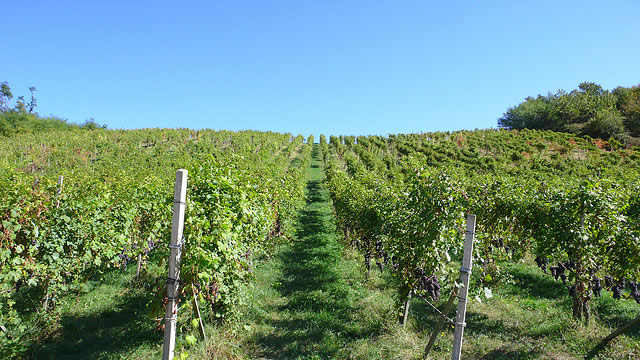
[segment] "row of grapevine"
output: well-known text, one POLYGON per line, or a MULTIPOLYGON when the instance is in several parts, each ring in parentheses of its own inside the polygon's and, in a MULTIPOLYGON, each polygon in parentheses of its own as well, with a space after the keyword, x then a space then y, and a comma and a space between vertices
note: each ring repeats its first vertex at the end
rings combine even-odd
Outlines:
POLYGON ((381 269, 389 260, 402 284, 400 293, 405 297, 413 291, 438 298, 441 283, 452 284, 456 273, 451 261, 461 255, 464 212, 478 215, 476 257, 481 259, 478 270, 485 285, 490 285, 492 271, 498 258, 520 258, 526 253, 534 254, 539 265, 550 264, 555 275, 570 283, 569 292, 574 298, 574 317, 589 317, 588 300, 608 287, 616 297, 628 297, 640 302, 638 283, 640 279, 640 229, 637 214, 639 169, 637 149, 622 149, 616 144, 551 132, 484 130, 471 132, 438 133, 376 137, 332 137, 322 145, 327 165, 327 184, 333 199, 338 221, 348 240, 363 251, 367 272, 374 260, 381 269))
POLYGON ((200 299, 208 303, 215 318, 233 316, 241 297, 238 289, 248 278, 252 252, 270 251, 277 242, 285 239, 303 198, 304 172, 308 162, 310 147, 304 145, 302 136, 293 137, 289 134, 250 132, 230 132, 167 130, 132 131, 128 132, 100 130, 45 134, 40 138, 15 137, 9 140, 17 147, 2 149, 5 156, 0 181, 3 191, 0 203, 0 321, 3 331, 0 335, 0 343, 4 348, 19 347, 21 338, 27 329, 22 318, 25 312, 51 312, 62 295, 78 289, 88 280, 109 269, 124 268, 133 260, 144 266, 155 254, 167 254, 173 198, 171 173, 181 166, 190 170, 182 279, 183 298, 196 293, 200 299), (16 301, 27 294, 35 299, 32 306, 16 308, 16 301), (98 150, 83 162, 85 148, 98 150), (63 188, 58 185, 58 174, 64 174, 63 188), (22 165, 38 161, 36 168, 22 165))

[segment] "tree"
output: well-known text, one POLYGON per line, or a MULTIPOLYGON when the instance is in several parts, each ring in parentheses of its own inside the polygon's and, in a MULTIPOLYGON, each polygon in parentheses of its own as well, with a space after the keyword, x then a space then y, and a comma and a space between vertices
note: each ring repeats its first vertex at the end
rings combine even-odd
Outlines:
POLYGON ((13 98, 13 93, 12 95, 11 90, 7 82, 3 82, 0 86, 0 111, 4 111, 8 110, 8 105, 9 101, 13 98))
POLYGON ((89 130, 102 129, 106 129, 108 125, 102 125, 97 123, 93 117, 92 117, 88 119, 79 127, 89 130))
POLYGON ((625 126, 628 130, 631 136, 640 136, 640 85, 627 89, 627 91, 619 99, 621 113, 624 118, 625 126))
POLYGON ((603 89, 601 85, 591 82, 582 82, 584 83, 580 83, 578 87, 581 92, 586 94, 590 96, 600 96, 606 93, 607 93, 607 91, 603 89))
POLYGON ((543 96, 539 94, 537 98, 527 97, 524 102, 510 108, 498 120, 498 126, 510 129, 533 129, 561 131, 595 137, 609 138, 614 135, 621 139, 628 138, 630 133, 635 136, 640 135, 640 89, 635 93, 633 89, 617 88, 611 92, 602 88, 599 84, 588 82, 583 82, 575 89, 568 93, 562 90, 543 96))
POLYGON ((522 103, 517 106, 509 108, 505 114, 497 120, 500 127, 512 129, 522 129, 526 128, 554 130, 554 123, 551 112, 551 95, 545 97, 538 94, 538 98, 529 97, 522 103))
POLYGON ((34 93, 36 90, 36 88, 32 86, 33 87, 29 87, 29 90, 31 94, 31 99, 28 106, 28 112, 31 113, 32 113, 35 108, 36 106, 37 108, 37 99, 35 98, 34 93))
POLYGON ((16 103, 15 110, 19 112, 20 113, 26 113, 26 106, 24 96, 19 96, 16 103))
POLYGON ((597 113, 596 117, 588 121, 583 130, 583 134, 595 138, 607 139, 625 133, 624 123, 624 119, 618 111, 604 110, 597 113))

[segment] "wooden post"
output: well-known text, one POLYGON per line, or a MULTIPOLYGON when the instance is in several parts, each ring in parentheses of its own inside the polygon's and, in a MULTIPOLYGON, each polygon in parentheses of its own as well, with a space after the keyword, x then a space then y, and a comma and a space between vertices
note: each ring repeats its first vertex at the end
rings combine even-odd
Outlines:
POLYGON ((164 342, 163 349, 163 360, 172 360, 174 356, 177 315, 177 299, 179 284, 179 268, 183 239, 184 215, 186 203, 187 170, 179 169, 176 174, 171 237, 170 246, 169 268, 167 282, 167 301, 165 315, 164 342))
POLYGON ((445 306, 444 310, 439 319, 434 329, 431 337, 425 349, 424 358, 426 360, 430 351, 434 344, 447 316, 450 311, 454 301, 457 295, 457 288, 454 288, 445 306))
POLYGON ((207 339, 199 307, 198 302, 198 298, 194 288, 192 288, 193 299, 193 303, 195 308, 199 324, 199 332, 205 342, 206 342, 207 339))
POLYGON ((60 204, 60 197, 62 193, 63 187, 63 180, 64 178, 61 174, 58 179, 58 188, 56 192, 56 208, 59 208, 60 204))
POLYGON ((139 253, 137 259, 137 267, 136 276, 136 280, 139 280, 140 270, 141 272, 142 260, 142 255, 143 254, 139 253))
POLYGON ((591 359, 600 351, 605 347, 607 343, 621 334, 629 330, 635 326, 640 325, 640 315, 626 324, 623 325, 609 335, 605 338, 593 349, 587 355, 584 359, 591 359))
POLYGON ((404 303, 404 308, 402 322, 402 327, 405 327, 407 322, 410 305, 411 299, 412 290, 410 290, 404 303))
POLYGON ((465 242, 463 260, 462 266, 460 270, 460 279, 462 283, 462 287, 459 291, 458 302, 453 345, 452 360, 459 360, 461 357, 461 351, 465 324, 467 299, 469 283, 469 279, 471 274, 472 264, 473 246, 475 231, 476 217, 475 215, 469 214, 467 218, 465 238, 465 242))

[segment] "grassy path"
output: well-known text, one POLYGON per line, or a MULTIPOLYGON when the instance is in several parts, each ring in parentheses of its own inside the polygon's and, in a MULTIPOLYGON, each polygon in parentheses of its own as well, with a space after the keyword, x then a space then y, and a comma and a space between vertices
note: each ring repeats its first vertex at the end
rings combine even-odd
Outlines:
POLYGON ((339 243, 335 235, 335 225, 329 195, 322 182, 324 174, 320 151, 317 146, 313 150, 311 165, 307 173, 306 204, 300 215, 294 241, 290 246, 282 249, 272 261, 265 262, 256 271, 258 293, 248 315, 253 320, 252 331, 249 341, 253 357, 262 358, 310 359, 347 358, 353 343, 379 332, 383 321, 364 313, 362 300, 367 295, 360 276, 350 276, 360 273, 355 259, 346 259, 343 245, 339 243))

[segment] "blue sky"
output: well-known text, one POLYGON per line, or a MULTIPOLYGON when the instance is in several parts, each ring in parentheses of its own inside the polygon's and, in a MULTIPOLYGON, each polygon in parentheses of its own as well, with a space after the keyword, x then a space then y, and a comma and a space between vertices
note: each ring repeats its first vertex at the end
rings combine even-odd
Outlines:
POLYGON ((3 33, 0 60, 0 81, 8 81, 15 95, 28 95, 28 86, 36 86, 40 115, 52 114, 79 123, 91 117, 111 128, 173 127, 267 130, 307 134, 344 134, 363 135, 496 127, 496 120, 509 107, 529 96, 561 89, 572 90, 582 81, 597 82, 607 89, 640 84, 640 1, 457 1, 453 2, 353 0, 281 1, 67 1, 7 1, 2 4, 3 33))

